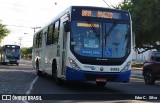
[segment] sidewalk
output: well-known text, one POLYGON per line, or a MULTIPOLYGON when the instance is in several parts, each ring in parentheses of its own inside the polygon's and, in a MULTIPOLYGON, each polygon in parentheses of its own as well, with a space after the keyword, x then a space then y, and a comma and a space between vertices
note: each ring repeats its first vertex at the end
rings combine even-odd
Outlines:
POLYGON ((138 68, 132 67, 131 72, 131 77, 139 78, 143 79, 142 70, 144 68, 138 68))

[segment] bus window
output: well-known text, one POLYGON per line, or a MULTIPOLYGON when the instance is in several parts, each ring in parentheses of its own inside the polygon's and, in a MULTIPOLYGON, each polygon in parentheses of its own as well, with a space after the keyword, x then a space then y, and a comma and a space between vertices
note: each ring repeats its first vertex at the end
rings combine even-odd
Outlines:
POLYGON ((39 49, 42 45, 42 36, 43 32, 41 31, 39 34, 39 41, 38 39, 39 43, 39 49))
POLYGON ((58 43, 59 31, 59 27, 60 21, 57 21, 55 24, 54 34, 54 38, 53 43, 56 44, 58 43))
POLYGON ((39 32, 36 36, 36 43, 35 47, 38 48, 40 46, 38 45, 39 43, 38 44, 39 38, 39 32))
POLYGON ((52 37, 53 33, 53 24, 48 27, 47 40, 47 45, 48 45, 52 44, 53 36, 52 37))

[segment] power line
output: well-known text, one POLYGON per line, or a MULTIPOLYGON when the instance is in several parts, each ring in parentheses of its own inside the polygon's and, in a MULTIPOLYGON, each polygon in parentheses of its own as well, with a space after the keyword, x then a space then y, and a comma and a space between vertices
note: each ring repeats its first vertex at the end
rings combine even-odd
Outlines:
POLYGON ((33 28, 31 27, 24 26, 12 25, 4 25, 7 26, 11 26, 18 27, 29 28, 33 28))
POLYGON ((4 25, 6 26, 10 26, 19 27, 26 28, 30 28, 34 30, 34 34, 36 31, 36 29, 42 28, 40 27, 28 27, 24 26, 12 25, 4 25))
POLYGON ((110 7, 110 5, 104 0, 103 1, 108 5, 106 6, 110 7))

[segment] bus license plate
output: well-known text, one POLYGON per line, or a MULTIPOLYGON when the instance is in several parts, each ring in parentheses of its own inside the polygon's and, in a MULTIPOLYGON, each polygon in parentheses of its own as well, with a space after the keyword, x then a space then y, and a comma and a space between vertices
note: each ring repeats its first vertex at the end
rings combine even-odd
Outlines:
POLYGON ((106 82, 107 81, 106 78, 96 78, 96 82, 106 82))

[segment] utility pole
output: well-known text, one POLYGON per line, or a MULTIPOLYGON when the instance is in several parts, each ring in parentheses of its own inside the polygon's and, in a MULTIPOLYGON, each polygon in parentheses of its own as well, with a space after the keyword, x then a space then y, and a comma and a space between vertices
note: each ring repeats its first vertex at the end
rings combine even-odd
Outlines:
POLYGON ((19 42, 21 48, 21 43, 22 37, 17 38, 20 40, 20 44, 19 42))
POLYGON ((40 27, 31 27, 33 28, 30 28, 34 30, 34 34, 36 31, 35 30, 39 28, 42 28, 40 27))

